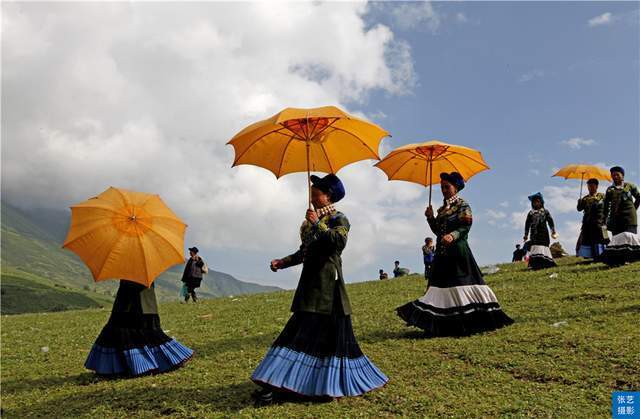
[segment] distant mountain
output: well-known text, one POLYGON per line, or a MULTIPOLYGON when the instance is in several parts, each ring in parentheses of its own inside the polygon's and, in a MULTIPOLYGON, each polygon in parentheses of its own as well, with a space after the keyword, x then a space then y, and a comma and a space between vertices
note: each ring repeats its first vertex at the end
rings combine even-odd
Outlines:
MULTIPOLYGON (((1 209, 1 261, 3 302, 2 313, 5 313, 6 292, 18 292, 21 281, 31 290, 27 294, 35 289, 45 292, 43 287, 53 288, 47 291, 47 299, 53 301, 60 297, 66 302, 55 307, 80 308, 82 306, 67 303, 72 300, 77 301, 84 300, 79 297, 70 299, 69 292, 78 292, 94 302, 86 306, 97 306, 104 303, 104 298, 111 299, 117 288, 117 281, 106 281, 95 283, 88 269, 75 254, 62 248, 70 218, 70 211, 33 210, 25 211, 3 202, 1 209)), ((204 279, 198 293, 202 298, 206 298, 274 291, 280 288, 240 281, 228 274, 211 270, 204 279)), ((183 266, 175 266, 156 279, 156 292, 159 300, 173 300, 179 298, 183 266)))

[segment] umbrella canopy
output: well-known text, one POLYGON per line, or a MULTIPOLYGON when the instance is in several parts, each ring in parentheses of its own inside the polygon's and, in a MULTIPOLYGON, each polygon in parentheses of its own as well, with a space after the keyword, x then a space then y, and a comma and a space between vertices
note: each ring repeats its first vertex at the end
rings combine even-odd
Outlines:
POLYGON ((581 179, 580 193, 580 197, 582 196, 583 182, 585 179, 596 178, 596 179, 612 181, 610 172, 606 169, 595 165, 581 164, 570 164, 565 166, 555 173, 552 177, 563 177, 566 179, 581 179))
POLYGON ((115 188, 111 187, 96 197, 72 206, 71 225, 63 246, 77 254, 90 269, 95 281, 110 279, 126 279, 149 287, 157 276, 173 265, 184 262, 184 236, 186 225, 165 204, 158 195, 154 195, 115 188))
POLYGON ((443 172, 458 171, 466 181, 474 175, 489 168, 479 151, 463 146, 449 144, 435 140, 423 143, 409 144, 398 148, 392 151, 382 160, 375 165, 386 173, 389 180, 401 180, 416 183, 430 187, 429 198, 431 204, 431 185, 441 182, 438 175, 443 172), (437 174, 433 179, 433 172, 437 174))
POLYGON ((286 174, 306 171, 309 179, 310 172, 335 173, 344 166, 361 160, 374 159, 379 160, 378 148, 382 139, 390 134, 377 125, 350 115, 334 106, 326 106, 312 109, 287 108, 268 119, 254 123, 236 134, 228 143, 234 147, 235 155, 233 166, 248 164, 258 166, 269 170, 278 178, 286 174))

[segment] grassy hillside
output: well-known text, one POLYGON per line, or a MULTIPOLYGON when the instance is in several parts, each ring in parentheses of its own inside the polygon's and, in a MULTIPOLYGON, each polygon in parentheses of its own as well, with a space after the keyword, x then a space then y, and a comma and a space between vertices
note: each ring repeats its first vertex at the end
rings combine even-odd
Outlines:
POLYGON ((302 402, 255 408, 249 396, 255 386, 247 379, 288 319, 291 291, 209 300, 197 305, 164 304, 160 307, 163 326, 171 335, 196 350, 196 356, 185 368, 163 375, 124 380, 99 380, 82 368, 83 361, 109 314, 106 309, 2 317, 2 406, 5 418, 82 416, 154 418, 163 415, 178 417, 389 417, 400 415, 418 417, 610 417, 610 395, 613 390, 640 390, 640 341, 638 331, 640 320, 640 263, 610 270, 600 264, 582 265, 573 258, 562 260, 560 268, 527 273, 521 265, 503 265, 499 272, 486 278, 515 324, 502 330, 465 338, 422 339, 416 330, 407 328, 392 309, 423 294, 424 282, 419 276, 349 285, 355 332, 363 351, 391 378, 387 387, 360 397, 319 404, 302 402))
POLYGON ((83 290, 73 290, 59 284, 52 286, 50 282, 39 277, 16 271, 11 273, 3 272, 1 276, 2 286, 2 293, 1 308, 2 314, 16 314, 28 312, 47 312, 91 308, 111 307, 112 300, 106 296, 83 290))
MULTIPOLYGON (((38 279, 39 284, 53 289, 58 288, 73 290, 81 294, 86 294, 87 288, 95 295, 101 295, 109 299, 114 295, 117 288, 117 281, 106 281, 96 284, 92 279, 90 272, 75 254, 61 248, 68 226, 69 212, 44 210, 27 212, 2 202, 1 256, 4 289, 4 276, 9 273, 38 279)), ((279 288, 243 282, 227 274, 211 270, 204 280, 199 292, 200 298, 206 298, 272 291, 279 288)), ((183 266, 177 266, 162 274, 156 281, 156 291, 160 301, 172 301, 178 299, 183 266)), ((55 301, 61 294, 49 291, 47 307, 54 306, 60 308, 79 308, 87 306, 68 305, 69 299, 65 298, 55 301)), ((25 312, 37 312, 40 306, 31 299, 24 299, 17 308, 23 308, 25 312)), ((14 281, 11 287, 21 287, 22 281, 14 281)), ((33 286, 24 281, 24 286, 28 288, 33 286)), ((9 313, 3 306, 2 313, 9 313)))

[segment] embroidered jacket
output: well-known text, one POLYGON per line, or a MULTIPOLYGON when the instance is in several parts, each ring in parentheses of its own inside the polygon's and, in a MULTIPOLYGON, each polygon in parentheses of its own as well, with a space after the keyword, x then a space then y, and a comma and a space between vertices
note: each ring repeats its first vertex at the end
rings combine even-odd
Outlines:
POLYGON ((341 314, 348 315, 352 312, 343 278, 341 253, 346 246, 350 225, 346 216, 340 212, 334 211, 324 214, 316 225, 305 221, 301 227, 300 234, 302 243, 298 251, 284 258, 285 267, 303 264, 302 272, 291 307, 291 311, 301 311, 325 314, 341 314))

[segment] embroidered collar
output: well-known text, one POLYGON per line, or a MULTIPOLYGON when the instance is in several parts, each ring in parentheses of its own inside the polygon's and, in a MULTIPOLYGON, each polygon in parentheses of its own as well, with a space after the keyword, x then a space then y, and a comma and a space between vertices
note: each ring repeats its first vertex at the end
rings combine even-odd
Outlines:
POLYGON ((327 206, 317 209, 316 212, 317 213, 319 218, 321 218, 336 211, 334 205, 332 204, 327 205, 327 206))
POLYGON ((450 198, 444 200, 445 208, 447 209, 459 199, 459 196, 456 194, 450 198))

